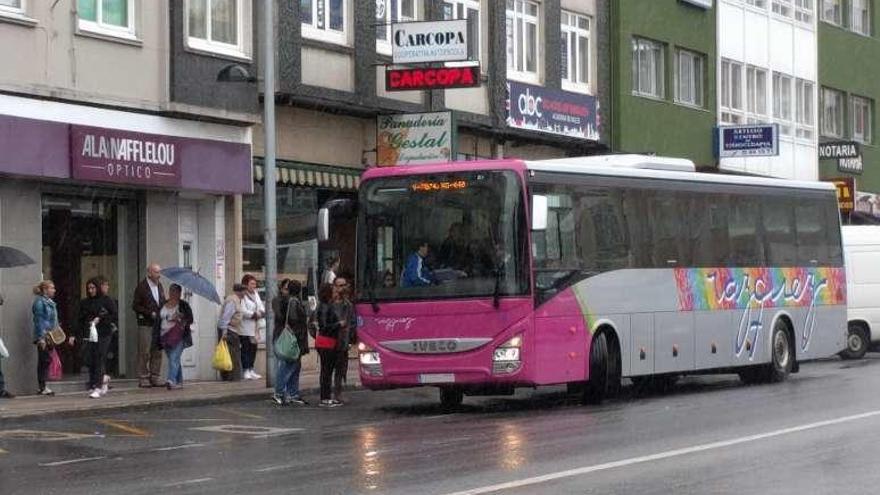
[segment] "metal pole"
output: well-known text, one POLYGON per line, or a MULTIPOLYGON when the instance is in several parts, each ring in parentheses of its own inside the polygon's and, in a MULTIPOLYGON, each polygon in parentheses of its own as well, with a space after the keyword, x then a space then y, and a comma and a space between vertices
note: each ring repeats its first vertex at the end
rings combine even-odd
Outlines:
POLYGON ((274 365, 273 338, 274 316, 273 305, 277 290, 276 205, 276 179, 275 74, 274 64, 275 38, 273 9, 274 0, 263 0, 263 9, 264 54, 263 58, 264 104, 264 173, 264 231, 265 253, 266 333, 265 339, 266 359, 266 387, 272 387, 274 380, 274 365))

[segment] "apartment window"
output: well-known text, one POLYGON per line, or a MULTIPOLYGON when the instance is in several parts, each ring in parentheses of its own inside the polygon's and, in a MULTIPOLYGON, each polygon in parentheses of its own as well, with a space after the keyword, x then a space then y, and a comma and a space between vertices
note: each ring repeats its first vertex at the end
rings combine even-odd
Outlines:
POLYGON ((866 98, 857 96, 851 96, 852 118, 852 135, 853 139, 862 143, 870 144, 872 141, 872 101, 866 98))
POLYGON ((828 23, 840 26, 842 24, 843 14, 842 16, 843 8, 843 0, 823 0, 822 15, 822 20, 828 23))
POLYGON ((765 0, 746 0, 746 3, 755 7, 762 9, 766 9, 767 4, 765 0))
POLYGON ((721 63, 721 122, 729 124, 739 124, 743 123, 742 84, 743 71, 742 70, 742 64, 724 58, 721 63))
POLYGON ((822 111, 821 132, 823 136, 834 137, 838 138, 843 137, 844 121, 844 97, 842 92, 828 88, 822 88, 822 111))
POLYGON ((443 6, 443 11, 444 19, 449 20, 464 19, 469 21, 468 25, 469 29, 468 35, 470 55, 471 60, 479 60, 481 52, 480 43, 481 38, 480 33, 481 26, 480 19, 480 4, 479 0, 445 0, 443 6))
POLYGON ((192 48, 223 54, 242 57, 246 56, 245 50, 244 19, 249 19, 249 10, 245 12, 247 2, 240 0, 188 0, 187 7, 187 37, 188 45, 192 48))
POLYGON ((795 0, 795 19, 800 22, 808 24, 812 24, 813 20, 814 6, 814 0, 795 0))
POLYGON ((675 70, 676 81, 675 88, 675 101, 684 104, 703 107, 704 61, 704 57, 697 53, 679 49, 676 51, 675 70))
POLYGON ((645 39, 633 38, 632 43, 632 87, 633 94, 658 98, 663 98, 665 94, 665 69, 664 65, 665 53, 663 44, 645 39))
POLYGON ((538 81, 539 51, 539 45, 538 41, 539 35, 539 4, 528 0, 506 0, 507 65, 508 73, 514 77, 534 82, 538 81))
POLYGON ((80 30, 92 32, 116 37, 135 38, 134 13, 134 0, 77 0, 77 8, 78 26, 80 30))
POLYGON ((798 78, 796 81, 796 89, 795 93, 796 97, 796 137, 806 139, 812 139, 814 135, 814 113, 813 109, 814 89, 814 83, 798 78))
POLYGON ((792 107, 792 77, 774 71, 773 76, 773 117, 780 125, 780 131, 782 135, 791 135, 792 107))
POLYGON ((346 29, 346 0, 300 0, 300 14, 303 36, 310 38, 342 44, 348 44, 346 29))
POLYGON ((562 61, 561 66, 563 87, 570 90, 588 92, 589 88, 590 56, 591 51, 590 42, 591 21, 589 17, 563 11, 561 15, 561 49, 562 61))
POLYGON ((792 0, 772 0, 772 11, 776 14, 785 17, 792 17, 792 0))
POLYGON ((20 15, 24 14, 25 7, 22 0, 0 0, 0 15, 7 13, 11 13, 20 15))
POLYGON ((391 54, 391 23, 400 22, 413 21, 417 19, 416 7, 416 0, 376 0, 377 49, 380 53, 391 54))
POLYGON ((767 113, 767 71, 758 67, 748 66, 746 69, 746 109, 749 115, 746 122, 750 124, 765 122, 767 113))
POLYGON ((870 21, 871 23, 869 8, 870 0, 851 0, 851 29, 855 32, 869 37, 871 33, 870 21))

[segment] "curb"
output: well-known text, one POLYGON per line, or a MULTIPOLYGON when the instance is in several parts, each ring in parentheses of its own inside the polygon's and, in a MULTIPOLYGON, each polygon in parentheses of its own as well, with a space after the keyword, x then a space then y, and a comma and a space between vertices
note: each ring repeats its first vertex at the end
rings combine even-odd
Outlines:
MULTIPOLYGON (((165 397, 147 401, 129 404, 112 404, 103 406, 99 403, 92 403, 87 407, 79 407, 46 411, 0 412, 0 421, 4 422, 35 419, 79 418, 101 413, 109 413, 125 411, 143 411, 176 407, 189 407, 213 404, 223 404, 263 399, 267 400, 271 397, 272 389, 267 387, 262 392, 249 392, 236 395, 219 395, 215 397, 201 397, 183 398, 175 400, 165 397)), ((316 386, 301 389, 302 394, 319 394, 320 389, 316 386)), ((356 391, 364 388, 361 384, 347 385, 342 390, 349 391, 356 391)))

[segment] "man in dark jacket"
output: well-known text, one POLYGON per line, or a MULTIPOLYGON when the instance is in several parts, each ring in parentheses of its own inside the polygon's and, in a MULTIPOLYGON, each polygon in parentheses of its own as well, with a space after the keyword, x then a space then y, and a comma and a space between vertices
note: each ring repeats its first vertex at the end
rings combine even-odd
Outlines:
POLYGON ((164 289, 160 281, 161 276, 159 264, 152 263, 147 267, 147 277, 138 284, 134 292, 132 308, 136 314, 138 327, 138 363, 139 387, 161 387, 160 377, 162 358, 162 353, 154 337, 154 328, 160 311, 165 302, 164 289))

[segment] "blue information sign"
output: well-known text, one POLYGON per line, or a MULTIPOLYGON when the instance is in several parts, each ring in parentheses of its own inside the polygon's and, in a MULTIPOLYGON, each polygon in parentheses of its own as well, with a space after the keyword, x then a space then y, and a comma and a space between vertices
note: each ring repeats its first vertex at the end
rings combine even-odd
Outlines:
POLYGON ((716 140, 716 154, 719 158, 740 157, 778 156, 779 152, 779 129, 778 124, 755 124, 753 125, 727 125, 717 127, 716 140))

